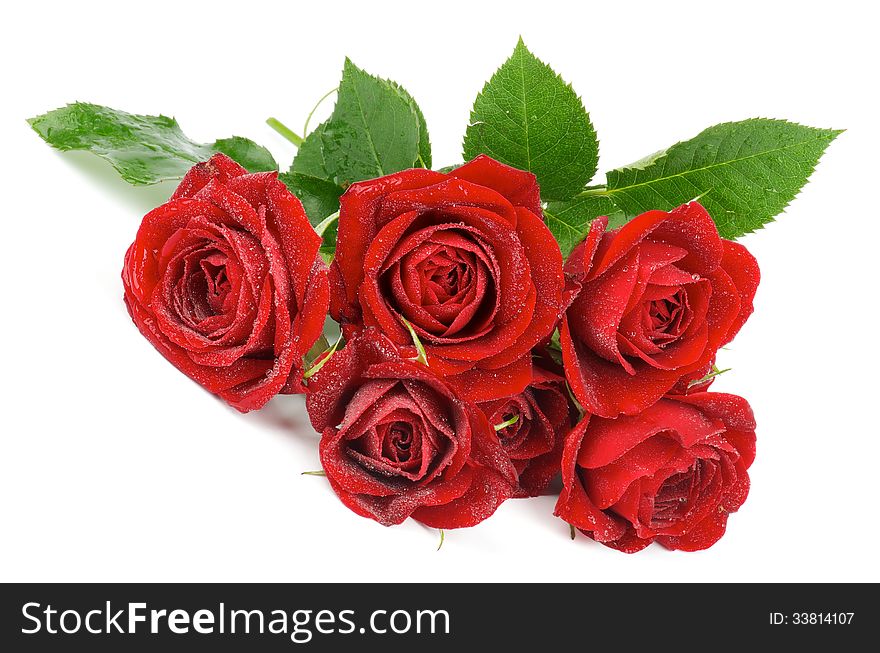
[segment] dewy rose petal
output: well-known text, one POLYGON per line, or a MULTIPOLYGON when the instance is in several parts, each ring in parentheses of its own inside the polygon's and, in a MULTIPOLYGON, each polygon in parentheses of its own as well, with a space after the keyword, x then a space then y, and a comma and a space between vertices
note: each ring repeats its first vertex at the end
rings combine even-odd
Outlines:
POLYGON ((310 381, 307 408, 314 427, 321 433, 320 454, 323 468, 334 491, 349 508, 384 525, 398 524, 410 517, 429 526, 445 529, 472 526, 489 517, 503 501, 511 496, 516 486, 516 472, 481 410, 456 396, 452 388, 425 366, 402 358, 394 344, 375 329, 367 329, 348 342, 343 350, 336 352, 310 381))
POLYGON ((598 542, 628 553, 636 552, 656 540, 667 548, 691 551, 708 548, 724 534, 729 513, 736 511, 746 499, 750 483, 747 471, 755 458, 755 422, 750 406, 744 399, 731 394, 701 392, 686 396, 664 398, 639 415, 607 419, 588 415, 571 432, 566 440, 562 460, 563 490, 556 505, 556 514, 598 542))
POLYGON ((652 211, 638 216, 619 228, 605 233, 607 218, 595 219, 586 240, 575 248, 564 267, 575 297, 565 313, 560 329, 566 376, 577 399, 589 413, 606 417, 639 413, 671 390, 681 379, 696 380, 704 376, 719 349, 734 337, 753 310, 752 303, 760 276, 756 261, 742 245, 721 239, 714 223, 703 207, 694 201, 670 212, 652 211))
POLYGON ((190 169, 170 200, 145 216, 135 240, 127 252, 122 276, 129 313, 142 334, 172 363, 191 378, 242 412, 259 408, 278 392, 302 392, 302 358, 322 332, 329 299, 327 269, 318 255, 320 239, 310 225, 300 203, 272 173, 247 174, 243 168, 220 153, 190 169))
POLYGON ((412 338, 403 321, 409 322, 425 348, 431 369, 444 376, 472 401, 485 401, 521 392, 531 380, 530 349, 549 337, 559 318, 563 287, 562 260, 558 246, 543 222, 539 191, 534 175, 501 164, 482 155, 448 174, 415 168, 351 186, 341 200, 336 256, 331 267, 331 313, 349 337, 365 327, 376 327, 398 346, 412 348, 412 338))

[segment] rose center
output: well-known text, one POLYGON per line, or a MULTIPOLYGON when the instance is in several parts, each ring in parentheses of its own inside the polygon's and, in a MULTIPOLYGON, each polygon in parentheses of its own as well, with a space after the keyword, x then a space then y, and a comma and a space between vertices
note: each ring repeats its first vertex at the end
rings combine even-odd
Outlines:
POLYGON ((217 261, 217 255, 201 260, 201 269, 205 279, 206 299, 214 314, 222 313, 224 302, 231 289, 231 284, 227 276, 225 261, 217 261))
POLYGON ((700 480, 705 472, 704 461, 698 460, 688 470, 673 475, 666 479, 655 496, 650 528, 662 528, 671 524, 679 522, 685 518, 692 509, 694 501, 699 492, 700 480))
POLYGON ((472 273, 469 264, 462 260, 456 260, 444 252, 444 255, 433 257, 423 265, 420 271, 425 283, 433 292, 437 304, 442 305, 459 300, 462 293, 470 288, 472 281, 472 273))
POLYGON ((412 323, 420 335, 428 340, 454 338, 458 341, 477 338, 487 332, 498 309, 494 280, 497 275, 497 263, 480 240, 465 230, 446 229, 438 231, 393 262, 384 274, 382 281, 388 293, 389 307, 412 323))
POLYGON ((646 301, 643 306, 642 323, 648 338, 661 348, 678 338, 684 330, 685 322, 690 310, 685 289, 679 288, 676 292, 666 297, 646 301))
POLYGON ((413 435, 412 425, 406 422, 398 421, 390 424, 385 431, 382 443, 382 452, 384 457, 395 462, 403 463, 409 461, 412 455, 413 435))

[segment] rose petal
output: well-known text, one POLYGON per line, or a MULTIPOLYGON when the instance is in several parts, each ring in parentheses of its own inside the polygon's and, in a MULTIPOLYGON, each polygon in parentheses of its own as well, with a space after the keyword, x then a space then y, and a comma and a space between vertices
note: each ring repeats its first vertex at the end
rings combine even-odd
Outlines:
POLYGON ((659 225, 669 218, 669 214, 663 211, 656 210, 647 212, 633 218, 619 228, 604 233, 596 248, 589 270, 585 277, 584 281, 591 281, 606 273, 613 266, 634 249, 636 245, 643 241, 659 225))
POLYGON ((595 281, 584 286, 579 295, 567 312, 566 317, 572 333, 598 355, 609 361, 630 369, 628 361, 622 357, 617 344, 617 333, 631 295, 636 287, 639 265, 639 250, 633 250, 620 260, 612 272, 595 281))
POLYGON ((722 508, 711 512, 706 518, 690 529, 687 533, 677 537, 671 536, 660 536, 656 538, 659 543, 665 547, 672 550, 695 551, 707 549, 718 541, 725 534, 728 515, 722 508))
POLYGON ((594 257, 607 228, 608 217, 601 216, 596 218, 590 223, 588 233, 584 240, 575 246, 566 261, 564 267, 565 274, 582 281, 592 268, 594 257))
POLYGON ((724 253, 721 266, 730 277, 739 292, 740 304, 740 310, 737 317, 731 325, 727 334, 722 343, 726 344, 734 338, 754 310, 753 302, 760 280, 760 270, 756 260, 746 248, 738 243, 723 239, 724 253))
POLYGON ((517 216, 514 205, 505 197, 489 187, 450 176, 435 183, 418 188, 399 189, 389 193, 383 200, 379 209, 380 221, 387 221, 398 215, 410 212, 424 213, 433 212, 443 214, 456 210, 466 213, 468 209, 475 208, 492 215, 497 222, 506 222, 510 228, 516 228, 517 216))
MULTIPOLYGON (((483 363, 484 367, 493 368, 508 364, 531 349, 551 334, 558 322, 561 309, 564 281, 562 271, 562 261, 561 254, 546 226, 536 215, 524 209, 519 209, 518 233, 528 259, 533 283, 537 294, 531 322, 518 340, 498 354, 489 358, 483 363)), ((512 298, 502 295, 506 301, 514 301, 512 298)))
POLYGON ((412 518, 432 528, 450 529, 474 526, 492 515, 501 503, 512 496, 512 488, 508 480, 494 470, 482 467, 474 467, 473 474, 469 489, 461 496, 448 502, 422 506, 413 511, 412 518))
POLYGON ((621 537, 626 529, 623 521, 601 511, 591 502, 582 485, 576 471, 576 459, 590 420, 588 415, 575 426, 565 440, 561 465, 563 488, 556 505, 554 514, 577 528, 587 532, 598 541, 614 540, 621 537))
POLYGON ((480 155, 452 171, 450 176, 466 180, 479 185, 491 188, 509 200, 514 206, 523 207, 540 216, 542 212, 539 188, 534 174, 505 165, 485 155, 480 155))
POLYGON ((196 164, 186 174, 171 197, 171 200, 191 197, 213 180, 223 184, 236 177, 247 174, 247 170, 238 164, 226 155, 219 153, 214 155, 206 162, 196 164))
POLYGON ((496 398, 520 393, 527 387, 531 379, 531 357, 527 355, 501 368, 489 370, 476 367, 469 370, 448 376, 446 380, 455 388, 457 392, 470 401, 477 402, 487 401, 496 398))
POLYGON ((724 249, 714 221, 704 207, 697 202, 693 201, 678 207, 669 212, 669 218, 657 226, 650 235, 651 241, 667 243, 681 248, 687 252, 687 256, 676 264, 681 268, 687 271, 701 275, 705 275, 720 267, 724 249))
POLYGON ((597 356, 586 347, 573 341, 566 316, 560 327, 560 338, 567 378, 574 394, 586 411, 602 417, 612 418, 622 414, 636 414, 653 403, 674 385, 684 371, 674 370, 640 369, 638 374, 631 375, 622 367, 597 356))

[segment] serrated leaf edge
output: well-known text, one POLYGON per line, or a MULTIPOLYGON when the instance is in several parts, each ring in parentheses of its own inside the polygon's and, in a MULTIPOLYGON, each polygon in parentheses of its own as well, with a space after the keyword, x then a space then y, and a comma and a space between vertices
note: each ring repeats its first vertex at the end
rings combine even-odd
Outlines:
MULTIPOLYGON (((584 185, 589 184, 596 176, 598 169, 600 146, 600 142, 590 114, 587 110, 582 96, 577 93, 571 83, 567 81, 548 64, 529 50, 520 36, 512 54, 498 67, 476 96, 469 114, 469 122, 462 140, 462 153, 465 161, 477 156, 479 152, 470 156, 467 150, 468 133, 472 127, 486 123, 477 119, 476 106, 483 98, 486 92, 503 68, 513 62, 514 58, 518 56, 522 57, 524 53, 532 58, 566 88, 578 101, 586 116, 588 125, 592 136, 596 144, 596 156, 589 177, 584 181, 584 185)), ((566 197, 560 196, 546 197, 555 201, 565 201, 576 197, 577 193, 566 197)), ((530 153, 526 156, 530 164, 525 169, 531 172, 531 157, 530 153)), ((558 145, 563 139, 560 139, 548 152, 558 145)), ((584 149, 582 144, 578 154, 584 149)), ((528 131, 528 125, 524 126, 528 131)), ((527 149, 531 147, 527 144, 527 149)))

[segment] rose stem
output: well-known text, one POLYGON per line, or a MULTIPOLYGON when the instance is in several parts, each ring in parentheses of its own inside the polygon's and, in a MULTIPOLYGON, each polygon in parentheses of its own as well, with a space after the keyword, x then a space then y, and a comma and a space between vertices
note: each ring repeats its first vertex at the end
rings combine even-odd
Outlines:
POLYGON ((269 117, 266 121, 267 124, 289 141, 298 147, 302 144, 304 139, 298 135, 282 123, 273 117, 269 117))

